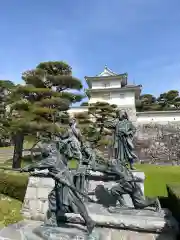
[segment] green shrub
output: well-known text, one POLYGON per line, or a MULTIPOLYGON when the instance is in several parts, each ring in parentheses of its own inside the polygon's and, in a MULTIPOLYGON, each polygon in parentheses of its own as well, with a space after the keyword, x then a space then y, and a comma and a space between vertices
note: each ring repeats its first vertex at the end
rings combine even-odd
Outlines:
POLYGON ((0 174, 0 193, 8 196, 19 200, 19 201, 23 202, 27 186, 28 180, 28 176, 27 174, 8 172, 10 171, 2 171, 1 169, 0 174))
POLYGON ((180 184, 176 183, 172 184, 168 184, 167 186, 168 198, 168 207, 171 211, 173 215, 178 221, 179 223, 180 221, 180 184))

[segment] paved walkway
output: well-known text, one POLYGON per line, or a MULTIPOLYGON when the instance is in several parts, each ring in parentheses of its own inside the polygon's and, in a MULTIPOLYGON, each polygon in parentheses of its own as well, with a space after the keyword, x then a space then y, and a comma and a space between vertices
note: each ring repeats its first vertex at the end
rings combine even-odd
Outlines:
MULTIPOLYGON (((9 147, 5 148, 0 148, 0 163, 2 163, 7 160, 12 158, 13 156, 14 147, 9 147)), ((24 151, 23 154, 23 156, 28 155, 31 153, 28 151, 24 151)))
POLYGON ((13 147, 9 148, 10 147, 6 148, 0 148, 0 163, 1 163, 7 160, 12 158, 14 149, 13 147))

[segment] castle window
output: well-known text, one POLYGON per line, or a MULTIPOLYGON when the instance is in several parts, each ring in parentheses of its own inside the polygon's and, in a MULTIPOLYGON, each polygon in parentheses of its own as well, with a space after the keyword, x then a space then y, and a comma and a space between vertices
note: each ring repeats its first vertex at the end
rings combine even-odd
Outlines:
POLYGON ((110 93, 106 93, 108 94, 104 94, 103 97, 104 100, 108 100, 111 99, 110 93))
POLYGON ((106 82, 104 85, 105 88, 110 87, 110 83, 106 82))

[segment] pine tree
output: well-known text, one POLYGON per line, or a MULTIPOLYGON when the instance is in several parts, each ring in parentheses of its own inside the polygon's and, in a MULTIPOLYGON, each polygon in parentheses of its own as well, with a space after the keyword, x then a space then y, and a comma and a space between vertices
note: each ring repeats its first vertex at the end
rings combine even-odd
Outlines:
POLYGON ((19 168, 21 165, 21 161, 23 146, 24 136, 30 134, 39 132, 40 133, 46 133, 50 134, 61 131, 62 124, 65 123, 68 118, 67 110, 68 110, 71 104, 82 100, 84 96, 78 92, 82 89, 82 85, 80 81, 72 76, 72 69, 66 62, 42 62, 35 69, 26 71, 22 74, 22 78, 25 82, 25 85, 18 85, 11 95, 10 116, 7 122, 8 127, 13 135, 14 143, 13 168, 19 168), (78 93, 72 92, 76 90, 78 93))
POLYGON ((110 119, 115 117, 116 116, 117 106, 112 104, 112 105, 106 102, 95 102, 97 103, 89 104, 88 107, 88 111, 83 113, 76 114, 75 117, 77 118, 82 131, 88 140, 92 142, 94 146, 105 145, 107 141, 106 140, 106 135, 111 134, 110 130, 105 129, 105 122, 110 119))

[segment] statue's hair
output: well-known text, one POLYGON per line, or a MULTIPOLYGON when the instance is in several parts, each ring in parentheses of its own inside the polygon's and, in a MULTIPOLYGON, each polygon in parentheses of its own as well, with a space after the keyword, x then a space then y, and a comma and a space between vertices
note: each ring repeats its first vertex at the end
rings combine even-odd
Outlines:
POLYGON ((129 118, 127 112, 124 110, 117 110, 116 115, 118 118, 121 116, 121 118, 129 120, 129 118))
POLYGON ((74 123, 75 121, 76 123, 76 119, 74 118, 70 118, 69 120, 69 124, 71 127, 74 123))

